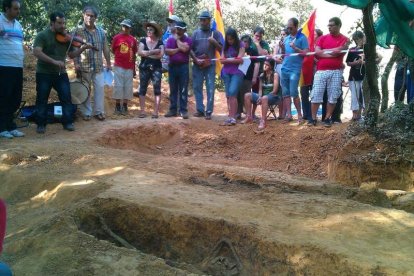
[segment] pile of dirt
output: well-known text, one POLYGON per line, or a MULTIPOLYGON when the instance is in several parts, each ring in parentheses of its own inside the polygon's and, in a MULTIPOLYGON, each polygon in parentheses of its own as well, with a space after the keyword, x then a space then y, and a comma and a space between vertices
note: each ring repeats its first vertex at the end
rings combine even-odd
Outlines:
POLYGON ((343 184, 358 187, 364 183, 375 182, 377 187, 385 189, 394 189, 408 191, 414 191, 414 170, 412 156, 412 152, 407 151, 407 156, 402 156, 394 146, 377 139, 368 133, 364 132, 356 136, 351 137, 343 144, 342 148, 330 157, 328 171, 329 178, 343 184))
POLYGON ((265 132, 255 133, 256 124, 238 125, 231 127, 220 126, 221 117, 215 117, 213 121, 194 118, 189 121, 163 119, 162 122, 133 128, 110 129, 97 140, 101 145, 140 151, 146 151, 150 145, 158 154, 175 157, 186 156, 193 158, 203 159, 207 162, 221 163, 253 168, 261 168, 273 171, 285 172, 290 174, 306 176, 318 179, 327 178, 327 164, 329 156, 336 153, 343 142, 342 138, 347 125, 335 125, 331 130, 321 127, 313 127, 299 126, 295 123, 287 124, 274 120, 269 122, 265 132))

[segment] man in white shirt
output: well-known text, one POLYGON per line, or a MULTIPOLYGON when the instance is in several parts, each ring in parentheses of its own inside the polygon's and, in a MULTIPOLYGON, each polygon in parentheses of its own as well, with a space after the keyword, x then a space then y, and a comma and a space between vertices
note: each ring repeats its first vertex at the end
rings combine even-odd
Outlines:
POLYGON ((3 0, 2 6, 3 11, 0 15, 0 96, 0 137, 6 138, 21 137, 25 134, 18 130, 14 120, 14 114, 18 109, 22 99, 23 77, 23 62, 24 58, 23 43, 23 32, 21 24, 16 19, 20 13, 20 0, 3 0))

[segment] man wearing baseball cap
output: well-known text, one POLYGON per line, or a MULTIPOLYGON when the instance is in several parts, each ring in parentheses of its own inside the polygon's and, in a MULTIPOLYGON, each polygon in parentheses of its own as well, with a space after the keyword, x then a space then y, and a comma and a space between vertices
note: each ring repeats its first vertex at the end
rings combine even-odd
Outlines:
POLYGON ((169 69, 170 101, 170 106, 169 110, 165 115, 165 117, 174 117, 178 115, 178 101, 179 103, 179 112, 183 119, 189 119, 187 107, 188 97, 189 64, 189 59, 192 40, 186 34, 186 23, 182 22, 176 22, 175 25, 176 33, 166 41, 166 54, 169 55, 169 69))
MULTIPOLYGON (((166 45, 168 39, 174 35, 176 30, 175 31, 175 26, 176 22, 181 22, 182 20, 176 15, 170 15, 166 20, 168 24, 167 23, 167 27, 162 37, 162 42, 163 40, 164 45, 166 45)), ((167 72, 168 71, 169 57, 167 54, 164 54, 162 61, 163 72, 167 72)))
POLYGON ((193 33, 192 38, 193 43, 191 50, 191 56, 194 62, 192 69, 193 83, 193 87, 196 103, 196 113, 194 113, 194 117, 204 117, 210 121, 214 106, 215 76, 215 62, 210 60, 215 57, 215 51, 222 51, 224 40, 220 32, 211 29, 211 14, 207 11, 202 11, 199 16, 199 28, 193 33), (203 102, 203 83, 205 79, 207 94, 207 103, 206 108, 203 102))
POLYGON ((114 81, 113 98, 116 102, 115 111, 115 115, 127 115, 128 111, 128 100, 132 99, 133 95, 133 77, 135 74, 135 68, 136 54, 138 50, 138 44, 136 39, 131 34, 132 23, 130 19, 124 19, 120 24, 122 29, 120 33, 115 36, 112 41, 111 48, 115 56, 114 69, 114 81))

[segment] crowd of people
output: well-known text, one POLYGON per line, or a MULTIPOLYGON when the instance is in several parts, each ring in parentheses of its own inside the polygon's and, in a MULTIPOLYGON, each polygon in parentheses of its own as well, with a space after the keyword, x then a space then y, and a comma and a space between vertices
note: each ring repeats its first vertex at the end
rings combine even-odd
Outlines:
MULTIPOLYGON (((140 109, 139 118, 147 117, 145 100, 149 84, 152 83, 155 101, 151 117, 155 119, 159 118, 161 95, 162 72, 168 72, 170 106, 164 116, 188 118, 188 95, 191 63, 192 82, 195 99, 195 112, 192 116, 210 120, 213 114, 216 72, 216 63, 223 64, 220 76, 224 83, 228 107, 228 118, 221 124, 230 126, 240 123, 258 122, 258 130, 264 130, 269 107, 278 110, 278 119, 288 122, 293 120, 291 105, 292 101, 297 111, 297 122, 302 125, 307 119, 309 127, 317 124, 317 112, 320 105, 324 103, 323 125, 330 127, 333 122, 340 121, 337 110, 342 108, 343 61, 350 42, 348 38, 340 33, 342 21, 337 17, 330 18, 328 25, 329 34, 323 35, 320 30, 315 31, 316 45, 314 56, 314 77, 312 85, 298 87, 304 58, 309 51, 308 39, 299 29, 299 19, 290 18, 280 33, 280 38, 273 48, 264 39, 265 30, 261 27, 254 28, 253 35, 245 34, 240 37, 236 29, 228 28, 224 36, 212 27, 212 17, 209 11, 203 11, 198 15, 199 27, 190 36, 187 32, 187 24, 176 15, 167 17, 168 24, 165 33, 157 22, 151 21, 143 25, 146 35, 138 41, 131 33, 133 22, 127 18, 120 23, 120 31, 109 44, 105 30, 95 24, 99 14, 94 6, 86 6, 82 12, 83 22, 70 35, 66 30, 66 22, 64 13, 55 12, 50 15, 50 24, 45 30, 38 33, 33 43, 33 54, 38 59, 36 69, 36 114, 37 134, 45 133, 47 122, 47 104, 51 88, 56 89, 62 109, 62 123, 64 130, 74 131, 74 109, 71 100, 70 84, 66 68, 66 58, 72 58, 77 76, 94 90, 84 102, 78 105, 83 119, 87 121, 93 118, 101 121, 105 120, 104 73, 111 70, 114 74, 113 98, 115 103, 115 114, 124 115, 128 113, 128 104, 134 95, 139 97, 140 109), (137 70, 139 75, 139 88, 137 93, 133 93, 133 80, 137 70), (261 118, 255 116, 257 106, 261 106, 261 118), (222 53, 220 59, 215 58, 216 52, 222 53), (111 62, 111 51, 114 57, 113 68, 111 62), (141 59, 136 67, 138 55, 141 59), (74 40, 81 42, 75 45, 74 40), (62 41, 58 36, 66 38, 62 41)), ((17 129, 13 119, 22 98, 23 66, 24 55, 23 46, 23 31, 18 19, 21 4, 20 0, 4 0, 0 23, 0 80, 3 84, 0 95, 0 136, 6 138, 21 137, 25 134, 17 129)), ((364 34, 358 31, 352 36, 356 45, 346 58, 346 64, 351 67, 349 82, 352 98, 353 120, 359 120, 364 106, 362 94, 362 80, 364 76, 364 55, 358 50, 363 48, 364 34)))

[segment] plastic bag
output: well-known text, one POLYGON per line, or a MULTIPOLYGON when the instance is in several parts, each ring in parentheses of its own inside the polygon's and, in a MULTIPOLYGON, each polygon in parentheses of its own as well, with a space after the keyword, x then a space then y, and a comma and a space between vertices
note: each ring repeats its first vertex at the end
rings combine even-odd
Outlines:
POLYGON ((113 86, 113 82, 114 78, 112 70, 106 69, 104 69, 104 85, 110 86, 111 87, 113 86))

